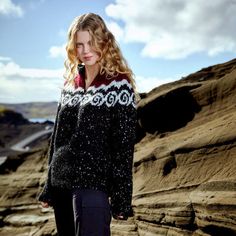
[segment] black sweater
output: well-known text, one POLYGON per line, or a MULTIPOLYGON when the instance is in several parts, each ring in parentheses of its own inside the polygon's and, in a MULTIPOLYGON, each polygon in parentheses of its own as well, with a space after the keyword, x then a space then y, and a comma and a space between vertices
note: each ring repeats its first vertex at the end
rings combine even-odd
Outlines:
POLYGON ((39 200, 51 203, 51 191, 53 187, 65 189, 79 188, 82 189, 93 189, 105 191, 111 199, 111 207, 113 215, 121 212, 128 216, 132 210, 131 206, 132 196, 132 173, 133 155, 135 142, 137 118, 137 112, 134 92, 130 82, 126 75, 120 74, 108 80, 104 75, 97 75, 87 90, 85 90, 84 67, 81 67, 78 75, 75 79, 75 86, 65 84, 61 92, 61 98, 58 104, 57 114, 51 139, 48 155, 49 162, 48 177, 43 190, 39 197, 39 200))

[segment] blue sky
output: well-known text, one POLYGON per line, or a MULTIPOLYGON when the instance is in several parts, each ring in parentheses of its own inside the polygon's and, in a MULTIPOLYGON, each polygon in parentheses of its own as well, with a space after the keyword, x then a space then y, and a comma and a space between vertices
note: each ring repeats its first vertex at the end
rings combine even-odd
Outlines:
POLYGON ((64 46, 66 42, 68 28, 74 17, 89 12, 93 12, 102 16, 110 29, 115 35, 125 57, 136 76, 137 89, 141 92, 147 92, 161 84, 180 79, 182 77, 208 66, 224 62, 234 58, 236 54, 236 33, 235 29, 236 21, 236 0, 217 0, 213 1, 197 0, 190 1, 186 0, 171 1, 159 0, 100 0, 23 0, 0 0, 0 27, 1 31, 0 42, 0 102, 9 103, 17 103, 35 101, 58 101, 60 89, 63 83, 63 65, 65 54, 64 46))

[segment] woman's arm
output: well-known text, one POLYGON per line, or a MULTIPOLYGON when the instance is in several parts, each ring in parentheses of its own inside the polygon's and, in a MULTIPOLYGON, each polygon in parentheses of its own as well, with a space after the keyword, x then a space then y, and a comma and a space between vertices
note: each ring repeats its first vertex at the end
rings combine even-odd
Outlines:
MULTIPOLYGON (((47 176, 44 187, 42 191, 38 197, 38 200, 42 202, 42 206, 45 207, 49 207, 47 206, 52 205, 51 193, 50 174, 50 165, 54 151, 54 146, 55 134, 58 126, 58 122, 59 112, 61 108, 61 103, 59 100, 57 108, 55 121, 54 124, 52 133, 50 137, 49 146, 47 153, 48 161, 48 167, 49 165, 47 176)), ((61 96, 62 98, 62 93, 61 96)))
POLYGON ((112 162, 111 199, 111 204, 113 217, 119 219, 126 219, 132 215, 132 209, 131 205, 132 199, 132 189, 133 185, 132 176, 133 158, 134 148, 136 137, 137 112, 134 93, 133 89, 131 85, 127 80, 122 86, 118 86, 114 89, 117 94, 117 100, 115 104, 111 109, 111 140, 112 162))

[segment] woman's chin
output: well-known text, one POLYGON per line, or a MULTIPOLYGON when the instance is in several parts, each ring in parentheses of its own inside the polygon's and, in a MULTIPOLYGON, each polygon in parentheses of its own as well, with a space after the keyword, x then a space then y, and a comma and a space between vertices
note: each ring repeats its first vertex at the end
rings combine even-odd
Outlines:
POLYGON ((85 61, 83 62, 85 66, 92 66, 96 64, 96 61, 85 61))

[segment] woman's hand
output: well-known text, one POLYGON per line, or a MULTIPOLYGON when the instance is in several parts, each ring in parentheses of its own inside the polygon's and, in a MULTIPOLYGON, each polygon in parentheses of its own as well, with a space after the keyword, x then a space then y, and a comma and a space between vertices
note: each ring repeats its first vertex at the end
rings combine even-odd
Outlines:
POLYGON ((41 202, 41 206, 44 208, 48 208, 49 206, 50 205, 46 202, 41 202))
POLYGON ((114 216, 115 219, 118 220, 127 220, 128 217, 126 217, 122 214, 124 213, 120 213, 120 214, 114 216))

